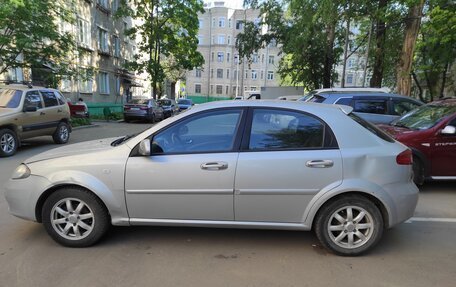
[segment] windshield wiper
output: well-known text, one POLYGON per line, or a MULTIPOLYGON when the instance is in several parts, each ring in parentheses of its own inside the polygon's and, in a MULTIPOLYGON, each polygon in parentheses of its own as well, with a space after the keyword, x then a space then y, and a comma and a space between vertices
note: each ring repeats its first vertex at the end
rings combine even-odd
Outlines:
POLYGON ((111 146, 115 146, 119 145, 124 142, 133 137, 137 135, 135 134, 130 134, 132 135, 127 135, 115 140, 111 143, 111 146))
POLYGON ((410 129, 409 127, 402 123, 396 122, 397 123, 393 123, 392 125, 397 127, 401 127, 405 128, 410 129))

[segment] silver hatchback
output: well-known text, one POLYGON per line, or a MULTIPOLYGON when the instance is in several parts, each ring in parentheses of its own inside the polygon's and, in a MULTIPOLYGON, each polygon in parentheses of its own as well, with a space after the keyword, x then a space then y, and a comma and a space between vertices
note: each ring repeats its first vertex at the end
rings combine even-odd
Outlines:
POLYGON ((411 218, 417 204, 418 190, 412 181, 412 154, 407 148, 352 113, 350 107, 279 101, 227 101, 200 105, 187 112, 166 120, 137 135, 81 143, 51 150, 28 159, 17 168, 7 185, 5 194, 12 214, 25 219, 41 222, 51 237, 64 246, 82 247, 94 244, 105 234, 110 225, 159 225, 314 230, 322 244, 331 251, 343 255, 358 255, 372 248, 380 239, 384 230, 411 218))

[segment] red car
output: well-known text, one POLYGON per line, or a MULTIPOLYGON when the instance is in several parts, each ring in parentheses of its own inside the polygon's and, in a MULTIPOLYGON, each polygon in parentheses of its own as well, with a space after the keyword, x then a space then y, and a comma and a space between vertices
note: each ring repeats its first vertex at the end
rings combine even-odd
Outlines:
POLYGON ((397 140, 411 148, 413 152, 413 158, 414 180, 417 185, 423 184, 425 179, 456 179, 456 99, 444 99, 427 104, 416 109, 406 114, 393 122, 389 125, 377 125, 382 129, 391 135, 397 140))

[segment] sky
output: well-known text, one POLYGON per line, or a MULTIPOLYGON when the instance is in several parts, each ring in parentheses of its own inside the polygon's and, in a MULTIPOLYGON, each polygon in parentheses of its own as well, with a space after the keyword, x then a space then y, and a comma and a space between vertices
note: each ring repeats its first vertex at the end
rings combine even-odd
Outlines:
POLYGON ((225 2, 225 6, 230 8, 241 9, 244 0, 204 0, 205 3, 217 1, 223 1, 225 2))

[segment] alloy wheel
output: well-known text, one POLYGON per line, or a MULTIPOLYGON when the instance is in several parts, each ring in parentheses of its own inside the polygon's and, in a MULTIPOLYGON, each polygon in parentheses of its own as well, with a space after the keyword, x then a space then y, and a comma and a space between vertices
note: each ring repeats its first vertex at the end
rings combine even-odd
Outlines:
POLYGON ((94 214, 90 207, 82 200, 74 198, 64 198, 56 203, 53 207, 50 214, 50 219, 53 229, 62 237, 71 240, 79 240, 88 236, 93 230, 95 223, 95 219, 94 214))
POLYGON ((15 148, 16 144, 14 137, 9 133, 5 133, 0 139, 0 147, 4 153, 8 154, 13 152, 15 148))

